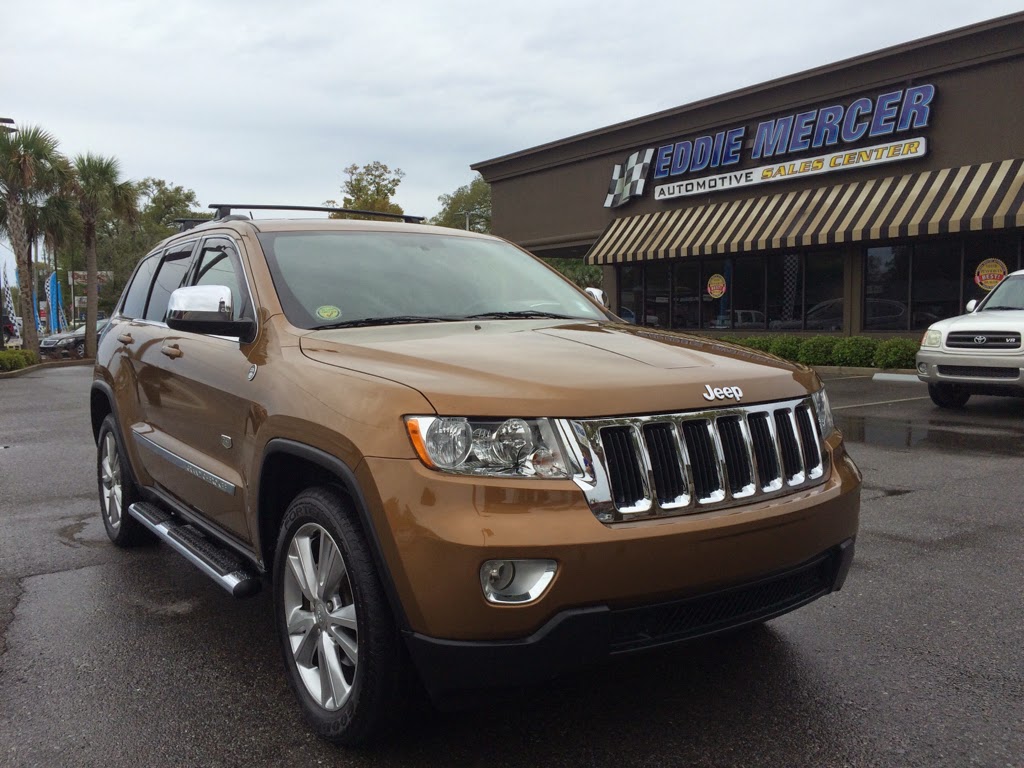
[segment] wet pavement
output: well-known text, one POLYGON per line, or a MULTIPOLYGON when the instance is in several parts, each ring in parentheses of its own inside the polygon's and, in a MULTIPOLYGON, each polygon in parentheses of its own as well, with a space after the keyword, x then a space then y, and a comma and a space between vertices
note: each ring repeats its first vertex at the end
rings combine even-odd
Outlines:
POLYGON ((283 677, 279 652, 272 637, 269 594, 236 602, 162 545, 124 552, 109 546, 96 510, 94 460, 86 401, 90 370, 63 367, 0 382, 0 589, 0 766, 338 765, 401 766, 1024 766, 1024 459, 1024 401, 977 397, 960 413, 935 409, 922 385, 833 376, 828 383, 836 417, 865 476, 861 529, 854 565, 845 589, 757 629, 620 661, 566 677, 540 688, 494 695, 463 711, 443 714, 420 706, 397 741, 370 751, 342 751, 316 740, 302 724, 283 677))

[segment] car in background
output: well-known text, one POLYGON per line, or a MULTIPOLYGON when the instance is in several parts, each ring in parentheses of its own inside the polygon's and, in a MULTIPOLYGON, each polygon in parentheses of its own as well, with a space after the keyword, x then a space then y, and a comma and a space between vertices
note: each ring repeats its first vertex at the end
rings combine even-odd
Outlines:
MULTIPOLYGON (((83 359, 85 355, 85 324, 72 331, 54 334, 43 339, 40 343, 40 356, 49 359, 61 359, 66 358, 83 359)), ((109 321, 107 318, 97 321, 97 333, 99 334, 109 321)))
POLYGON ((928 384, 929 395, 935 404, 943 408, 962 408, 973 394, 1024 397, 1024 350, 1022 346, 1022 331, 1024 327, 1024 269, 1010 274, 979 303, 973 300, 967 304, 968 313, 932 324, 924 334, 916 359, 918 378, 928 384))
POLYGON ((10 316, 6 315, 2 315, 0 318, 0 329, 2 329, 3 342, 6 344, 12 339, 20 336, 18 327, 10 316))

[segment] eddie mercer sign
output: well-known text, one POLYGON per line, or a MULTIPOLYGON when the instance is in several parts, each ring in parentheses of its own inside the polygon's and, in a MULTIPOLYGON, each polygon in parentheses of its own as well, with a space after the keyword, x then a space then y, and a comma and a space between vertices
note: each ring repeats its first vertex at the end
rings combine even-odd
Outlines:
POLYGON ((658 183, 654 188, 654 198, 663 200, 829 172, 920 157, 927 153, 927 138, 907 134, 928 127, 935 85, 923 84, 765 120, 756 125, 749 146, 748 161, 772 161, 761 165, 722 172, 741 163, 748 130, 746 125, 631 153, 624 164, 615 166, 604 207, 615 208, 643 194, 649 175, 658 183), (824 149, 832 150, 792 160, 791 155, 824 149), (720 172, 693 178, 694 174, 716 170, 720 172), (864 146, 863 141, 880 140, 864 146))

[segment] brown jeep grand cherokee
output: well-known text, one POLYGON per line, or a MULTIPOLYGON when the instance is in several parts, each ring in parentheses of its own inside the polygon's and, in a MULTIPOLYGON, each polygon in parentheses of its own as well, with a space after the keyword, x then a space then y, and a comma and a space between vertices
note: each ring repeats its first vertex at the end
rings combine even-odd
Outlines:
POLYGON ((237 597, 270 583, 287 678, 314 729, 342 744, 367 740, 395 717, 413 670, 433 696, 444 697, 473 688, 542 679, 574 665, 765 621, 840 588, 850 565, 858 522, 860 476, 835 428, 820 380, 808 369, 718 342, 624 324, 540 261, 499 238, 415 224, 324 220, 251 220, 228 216, 171 238, 141 260, 100 343, 91 400, 103 521, 113 543, 123 547, 155 534, 237 597))

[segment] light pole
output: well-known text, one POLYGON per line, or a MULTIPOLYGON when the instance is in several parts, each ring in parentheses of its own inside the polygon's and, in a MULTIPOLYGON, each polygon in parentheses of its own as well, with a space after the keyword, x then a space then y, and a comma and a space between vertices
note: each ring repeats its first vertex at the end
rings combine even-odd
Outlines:
POLYGON ((470 228, 470 218, 472 214, 478 216, 482 215, 482 211, 478 208, 471 208, 462 210, 455 212, 459 215, 465 215, 465 229, 468 231, 470 228))

